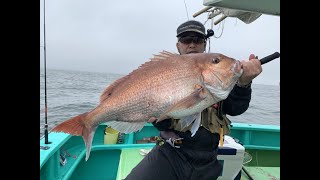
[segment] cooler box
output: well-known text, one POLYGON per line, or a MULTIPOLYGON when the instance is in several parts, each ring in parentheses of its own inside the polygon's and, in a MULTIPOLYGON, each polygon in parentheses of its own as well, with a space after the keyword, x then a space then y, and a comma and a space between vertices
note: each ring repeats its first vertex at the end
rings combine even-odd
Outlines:
POLYGON ((217 158, 219 162, 223 165, 223 169, 222 172, 218 178, 218 180, 233 180, 241 170, 243 164, 245 148, 240 144, 236 142, 235 141, 232 137, 225 135, 224 138, 224 143, 222 147, 219 144, 218 150, 218 154, 217 158))

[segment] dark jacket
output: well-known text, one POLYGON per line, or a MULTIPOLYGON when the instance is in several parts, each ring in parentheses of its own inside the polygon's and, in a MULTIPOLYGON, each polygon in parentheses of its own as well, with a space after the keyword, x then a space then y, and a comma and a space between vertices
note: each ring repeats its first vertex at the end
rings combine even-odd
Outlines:
MULTIPOLYGON (((220 163, 217 158, 217 149, 220 137, 219 134, 210 132, 201 126, 198 130, 195 136, 191 137, 191 132, 189 131, 184 132, 174 131, 179 136, 183 138, 183 142, 180 148, 175 148, 166 143, 160 146, 155 146, 141 162, 136 167, 132 169, 131 173, 127 176, 126 180, 161 180, 165 179, 172 180, 210 180, 217 179, 222 173, 223 166, 220 163)), ((242 114, 244 112, 248 109, 251 98, 251 87, 247 88, 243 88, 235 86, 229 95, 227 99, 224 100, 222 108, 223 113, 233 116, 242 114)), ((157 123, 152 124, 160 131, 172 131, 169 127, 171 126, 172 119, 168 119, 157 123)))
POLYGON ((252 91, 251 86, 247 88, 238 87, 237 84, 230 93, 228 97, 223 102, 223 107, 222 111, 226 114, 232 116, 234 116, 239 115, 243 113, 248 109, 250 101, 251 101, 251 95, 252 91))

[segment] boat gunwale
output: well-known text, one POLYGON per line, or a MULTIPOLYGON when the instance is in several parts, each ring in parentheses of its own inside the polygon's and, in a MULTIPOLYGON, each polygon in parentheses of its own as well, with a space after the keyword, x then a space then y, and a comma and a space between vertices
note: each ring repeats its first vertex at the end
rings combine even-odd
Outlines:
MULTIPOLYGON (((45 144, 44 142, 44 138, 40 138, 40 146, 46 146, 50 147, 49 149, 45 150, 40 149, 40 169, 41 169, 51 156, 59 150, 72 136, 72 135, 65 133, 60 132, 62 133, 49 133, 49 142, 53 142, 50 144, 45 144)), ((280 126, 274 125, 248 124, 250 123, 232 123, 232 125, 231 129, 247 131, 247 130, 254 131, 276 132, 280 132, 280 126)), ((154 143, 149 143, 145 144, 126 144, 104 145, 93 145, 91 150, 93 151, 111 149, 135 148, 152 147, 156 144, 154 143)), ((270 150, 274 150, 279 151, 280 147, 259 146, 255 145, 245 145, 243 146, 247 149, 255 149, 270 150)), ((78 164, 85 154, 85 149, 83 149, 81 153, 78 155, 81 156, 81 157, 78 164)), ((148 123, 144 126, 153 126, 152 124, 148 123)), ((129 138, 131 139, 133 138, 131 134, 129 134, 129 138)), ((100 124, 105 126, 105 123, 100 124)), ((75 162, 75 166, 77 162, 78 161, 75 162)))
POLYGON ((260 124, 244 123, 231 123, 232 127, 231 126, 231 131, 232 129, 247 130, 257 131, 276 132, 280 132, 280 126, 278 125, 266 125, 260 124))
POLYGON ((72 136, 72 135, 64 133, 60 133, 60 132, 58 133, 53 133, 55 134, 49 133, 50 140, 49 138, 49 140, 50 144, 45 144, 45 139, 43 138, 40 139, 40 146, 46 146, 50 148, 46 150, 40 149, 40 170, 43 166, 52 155, 57 152, 57 150, 61 148, 65 142, 67 142, 72 136))

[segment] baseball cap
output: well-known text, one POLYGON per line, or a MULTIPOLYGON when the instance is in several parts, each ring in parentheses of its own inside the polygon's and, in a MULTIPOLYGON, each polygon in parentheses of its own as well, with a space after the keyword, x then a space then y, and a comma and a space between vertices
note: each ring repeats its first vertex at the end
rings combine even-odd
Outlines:
POLYGON ((205 32, 205 28, 203 24, 197 21, 193 20, 189 20, 189 21, 183 23, 179 26, 178 26, 177 30, 177 34, 176 37, 179 37, 182 33, 187 32, 195 32, 200 34, 204 36, 206 36, 205 32))

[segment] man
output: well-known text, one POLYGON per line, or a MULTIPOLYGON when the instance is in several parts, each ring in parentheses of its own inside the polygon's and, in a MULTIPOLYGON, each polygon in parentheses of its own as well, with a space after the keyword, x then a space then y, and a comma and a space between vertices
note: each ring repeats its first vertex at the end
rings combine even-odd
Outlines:
MULTIPOLYGON (((160 132, 160 136, 165 143, 155 146, 148 154, 131 172, 126 179, 129 180, 145 180, 149 179, 156 180, 160 179, 177 180, 209 180, 217 179, 220 175, 222 171, 222 166, 217 160, 217 151, 220 138, 220 133, 227 134, 229 130, 228 126, 230 122, 227 118, 226 114, 233 116, 242 114, 248 109, 251 98, 251 86, 252 80, 262 72, 261 62, 251 54, 248 61, 242 61, 243 74, 239 79, 237 83, 226 99, 220 103, 206 109, 201 113, 201 125, 195 135, 191 138, 190 126, 183 129, 179 129, 179 120, 172 119, 168 119, 153 124, 160 132)), ((206 41, 208 37, 205 33, 205 29, 204 25, 197 21, 191 20, 180 25, 177 29, 177 35, 178 41, 176 45, 180 54, 199 53, 203 53, 206 48, 206 41)))

